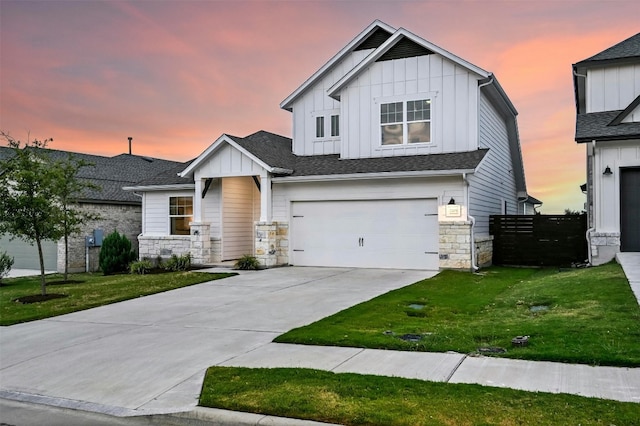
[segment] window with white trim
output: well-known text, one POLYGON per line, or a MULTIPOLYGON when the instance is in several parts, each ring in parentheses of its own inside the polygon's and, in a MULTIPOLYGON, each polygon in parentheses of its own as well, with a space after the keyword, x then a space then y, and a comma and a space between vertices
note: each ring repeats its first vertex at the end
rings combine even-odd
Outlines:
POLYGON ((192 222, 193 212, 193 196, 186 196, 184 197, 169 197, 169 204, 170 235, 190 235, 190 228, 189 223, 192 222))
POLYGON ((397 145, 417 143, 431 143, 431 99, 421 99, 398 102, 384 103, 380 105, 381 145, 397 145))
POLYGON ((330 134, 333 138, 339 136, 339 115, 331 115, 330 119, 331 123, 331 129, 330 134))
POLYGON ((324 123, 324 116, 317 116, 316 119, 316 138, 323 138, 325 134, 324 123))

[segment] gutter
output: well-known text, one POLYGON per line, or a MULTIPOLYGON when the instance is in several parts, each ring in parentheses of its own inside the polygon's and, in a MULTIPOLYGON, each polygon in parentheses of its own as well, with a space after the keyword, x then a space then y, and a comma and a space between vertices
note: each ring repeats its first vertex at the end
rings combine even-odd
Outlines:
POLYGON ((298 182, 333 181, 349 180, 372 179, 406 178, 409 177, 452 177, 468 173, 473 173, 476 169, 463 169, 461 170, 410 171, 404 172, 387 172, 365 173, 340 174, 322 175, 297 176, 281 177, 276 177, 272 178, 272 182, 277 183, 298 182))

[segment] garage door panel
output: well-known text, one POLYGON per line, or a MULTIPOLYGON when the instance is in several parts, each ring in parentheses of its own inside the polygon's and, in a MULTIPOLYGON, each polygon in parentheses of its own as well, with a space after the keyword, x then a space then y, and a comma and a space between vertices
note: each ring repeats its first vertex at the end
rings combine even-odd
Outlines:
POLYGON ((335 266, 422 269, 438 269, 438 241, 437 202, 431 199, 411 199, 409 200, 369 200, 347 201, 292 202, 292 263, 296 265, 317 266, 335 266))
MULTIPOLYGON (((33 245, 18 238, 11 240, 8 235, 0 235, 0 253, 6 251, 8 255, 14 258, 13 269, 40 269, 39 257, 37 248, 35 244, 33 245)), ((57 243, 52 241, 44 240, 42 246, 45 270, 57 270, 57 243)))

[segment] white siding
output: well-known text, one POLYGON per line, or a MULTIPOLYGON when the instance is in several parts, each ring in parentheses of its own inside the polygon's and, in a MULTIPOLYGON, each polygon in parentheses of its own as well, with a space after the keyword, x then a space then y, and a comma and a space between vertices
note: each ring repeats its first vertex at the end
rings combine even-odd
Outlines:
POLYGON ((251 177, 238 177, 236 178, 223 178, 222 183, 222 193, 223 197, 222 208, 223 215, 222 240, 222 260, 236 259, 246 254, 253 254, 254 240, 254 222, 259 219, 259 209, 255 212, 257 187, 251 177))
POLYGON ((238 176, 243 176, 260 175, 262 167, 247 156, 229 144, 225 143, 221 148, 204 163, 199 165, 194 174, 196 180, 211 177, 238 176))
POLYGON ((635 65, 611 66, 604 68, 598 68, 587 70, 586 105, 586 113, 620 110, 625 109, 640 93, 640 64, 635 65))
POLYGON ((489 215, 503 213, 505 201, 507 205, 507 214, 518 214, 516 189, 508 139, 507 127, 505 121, 485 97, 481 95, 480 103, 479 136, 479 148, 490 148, 478 171, 469 177, 470 186, 469 191, 470 214, 475 217, 476 221, 475 231, 477 235, 489 235, 488 222, 489 215))
POLYGON ((143 226, 142 235, 147 236, 166 236, 170 234, 169 219, 169 197, 193 196, 193 191, 154 191, 144 193, 143 202, 143 226))
POLYGON ((598 232, 620 232, 620 167, 640 167, 640 140, 614 142, 610 141, 597 144, 594 160, 594 212, 594 225, 598 232), (602 173, 608 165, 613 173, 606 176, 602 173))
POLYGON ((464 191, 461 177, 434 178, 407 178, 343 181, 310 182, 300 183, 274 183, 273 190, 273 220, 289 222, 291 218, 290 206, 292 201, 345 200, 410 199, 431 198, 439 199, 439 204, 446 204, 453 196, 458 204, 463 204, 464 191))
POLYGON ((436 54, 374 63, 356 79, 341 91, 341 99, 343 118, 341 153, 342 158, 361 158, 402 155, 416 155, 436 153, 469 151, 477 148, 477 89, 478 77, 462 67, 436 54), (421 144, 381 147, 380 142, 379 115, 380 103, 421 98, 432 98, 431 112, 432 142, 428 144, 421 144))
MULTIPOLYGON (((329 73, 293 103, 293 150, 296 155, 315 155, 338 154, 340 150, 340 138, 331 138, 327 132, 324 139, 315 139, 315 117, 320 113, 325 114, 325 120, 329 119, 330 111, 340 109, 340 103, 326 95, 326 91, 371 52, 373 49, 354 51, 336 65, 329 73)), ((344 121, 341 116, 341 128, 344 121)))
POLYGON ((221 236, 221 180, 214 178, 202 202, 203 206, 203 210, 202 222, 210 224, 210 236, 216 238, 220 238, 221 236))

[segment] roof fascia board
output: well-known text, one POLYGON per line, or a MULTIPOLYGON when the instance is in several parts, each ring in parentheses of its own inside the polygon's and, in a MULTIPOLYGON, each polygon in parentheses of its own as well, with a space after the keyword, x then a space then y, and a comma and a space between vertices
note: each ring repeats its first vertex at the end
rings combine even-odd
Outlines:
POLYGON ((135 186, 129 186, 121 188, 125 191, 134 191, 146 192, 155 191, 178 190, 190 190, 195 189, 195 184, 175 184, 173 185, 157 185, 135 186))
POLYGON ((280 108, 287 110, 292 111, 292 104, 295 99, 305 91, 319 79, 325 75, 329 70, 355 48, 360 43, 379 28, 380 28, 393 34, 396 30, 395 28, 379 20, 376 20, 360 33, 349 43, 343 48, 318 70, 290 95, 280 103, 280 108))
POLYGON ((187 177, 192 175, 197 167, 212 156, 224 143, 227 143, 248 157, 262 167, 270 172, 273 172, 274 168, 268 165, 234 141, 230 135, 223 134, 201 154, 183 171, 177 174, 181 177, 187 177))
POLYGON ((585 137, 576 139, 576 143, 591 143, 594 141, 598 142, 617 141, 640 140, 640 133, 635 134, 624 135, 610 136, 605 136, 585 137))
POLYGON ((481 87, 481 91, 483 89, 488 92, 490 88, 493 89, 493 96, 489 96, 489 99, 500 100, 503 105, 496 105, 513 116, 517 116, 518 112, 494 74, 490 73, 489 77, 484 79, 478 83, 481 84, 489 82, 490 84, 481 87))
POLYGON ((387 40, 380 46, 372 52, 355 67, 334 84, 327 92, 330 97, 339 100, 339 96, 338 92, 364 70, 388 51, 404 37, 434 52, 484 78, 490 77, 490 73, 451 53, 401 27, 387 40))
POLYGON ((303 182, 332 181, 384 179, 395 178, 420 177, 443 177, 458 176, 462 174, 470 174, 475 172, 475 169, 452 169, 454 170, 419 171, 397 172, 358 173, 352 174, 317 175, 305 176, 283 177, 272 178, 272 182, 277 183, 303 182))

